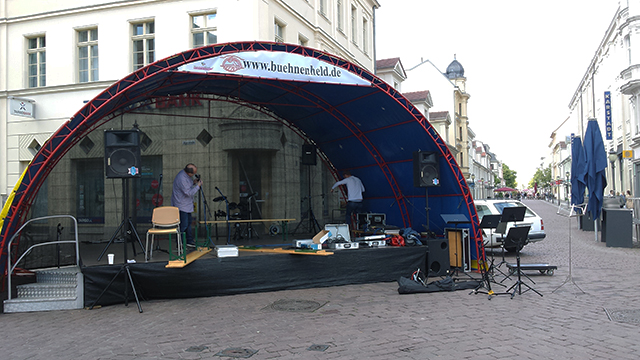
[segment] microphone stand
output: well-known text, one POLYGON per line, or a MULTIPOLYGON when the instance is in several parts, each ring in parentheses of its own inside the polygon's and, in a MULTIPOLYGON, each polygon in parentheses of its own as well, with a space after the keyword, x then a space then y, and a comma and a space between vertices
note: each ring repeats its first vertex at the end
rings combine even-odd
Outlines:
POLYGON ((224 200, 226 205, 226 216, 227 232, 228 234, 227 239, 227 243, 225 244, 229 245, 230 243, 230 231, 229 212, 229 203, 227 197, 222 193, 220 189, 216 186, 215 188, 224 200))
MULTIPOLYGON (((205 229, 208 229, 207 222, 207 214, 208 212, 210 218, 211 214, 210 209, 207 202, 205 192, 204 193, 203 185, 201 185, 199 190, 200 194, 204 207, 204 219, 205 229)), ((208 246, 214 245, 209 234, 209 231, 206 231, 207 240, 209 244, 208 246)), ((197 175, 196 176, 197 181, 200 181, 200 177, 201 176, 197 175)))

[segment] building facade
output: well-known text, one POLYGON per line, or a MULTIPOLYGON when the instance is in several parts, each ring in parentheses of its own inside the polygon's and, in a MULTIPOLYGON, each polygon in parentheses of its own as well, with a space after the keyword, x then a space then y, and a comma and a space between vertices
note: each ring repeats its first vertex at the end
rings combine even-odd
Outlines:
POLYGON ((487 145, 476 139, 475 133, 470 126, 467 111, 470 94, 466 92, 466 79, 463 66, 455 58, 448 66, 445 72, 441 72, 430 60, 423 60, 417 65, 405 71, 399 58, 377 60, 376 67, 376 74, 403 94, 421 112, 447 144, 472 190, 474 198, 487 198, 493 196, 493 189, 496 178, 502 179, 501 163, 496 159, 495 155, 489 151, 487 145))
MULTIPOLYGON (((560 133, 557 129, 558 144, 572 134, 583 136, 589 120, 594 119, 598 122, 609 157, 606 194, 611 190, 621 193, 630 190, 635 198, 640 194, 639 176, 640 172, 640 112, 637 105, 640 100, 640 37, 638 33, 640 29, 640 0, 626 0, 621 2, 592 59, 569 104, 569 126, 560 133)), ((565 178, 563 166, 570 157, 570 150, 561 155, 562 148, 552 143, 551 155, 554 160, 556 170, 555 177, 565 178)))
MULTIPOLYGON (((0 168, 0 193, 3 203, 34 155, 49 137, 88 101, 129 73, 164 58, 191 48, 220 43, 255 40, 294 43, 335 54, 373 72, 375 60, 374 35, 375 9, 380 6, 376 0, 208 0, 171 1, 151 0, 116 1, 98 0, 30 1, 0 0, 0 99, 0 127, 6 130, 0 134, 0 158, 6 159, 0 168)), ((185 95, 176 97, 158 97, 103 125, 102 129, 131 129, 142 123, 141 153, 142 157, 141 177, 135 180, 132 192, 137 221, 148 222, 152 208, 160 203, 168 204, 173 176, 188 163, 196 163, 205 183, 206 200, 216 196, 214 186, 224 191, 237 207, 233 212, 250 212, 253 217, 301 219, 313 207, 319 221, 329 220, 342 199, 325 197, 322 190, 310 193, 309 189, 328 189, 334 180, 322 164, 306 165, 301 162, 303 139, 264 112, 211 96, 185 95)), ((104 136, 102 131, 95 131, 80 142, 60 161, 43 186, 32 209, 33 216, 60 213, 76 215, 83 225, 82 232, 107 237, 117 225, 121 216, 123 193, 117 180, 104 178, 104 136)), ((220 203, 197 203, 198 215, 211 218, 221 211, 220 203)))

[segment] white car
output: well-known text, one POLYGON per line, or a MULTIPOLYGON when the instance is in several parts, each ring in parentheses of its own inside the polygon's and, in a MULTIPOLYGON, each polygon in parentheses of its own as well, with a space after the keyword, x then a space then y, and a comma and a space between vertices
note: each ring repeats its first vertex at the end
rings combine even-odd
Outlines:
MULTIPOLYGON (((475 206, 480 222, 484 215, 492 214, 496 215, 501 214, 505 207, 526 207, 525 216, 523 222, 508 222, 504 236, 506 238, 509 228, 516 226, 522 226, 531 225, 528 235, 527 243, 537 242, 543 240, 546 236, 544 230, 544 226, 542 218, 520 201, 514 200, 503 200, 494 199, 490 200, 475 200, 475 206)), ((496 233, 497 229, 493 229, 493 236, 490 229, 483 229, 484 237, 484 243, 486 248, 498 248, 502 246, 502 234, 496 233)), ((515 252, 517 248, 505 246, 505 250, 509 252, 515 252)))

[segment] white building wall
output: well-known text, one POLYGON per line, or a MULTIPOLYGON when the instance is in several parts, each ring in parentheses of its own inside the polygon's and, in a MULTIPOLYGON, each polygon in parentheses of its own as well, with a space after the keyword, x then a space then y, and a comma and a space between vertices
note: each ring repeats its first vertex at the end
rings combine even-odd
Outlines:
POLYGON ((24 146, 31 143, 25 136, 40 139, 44 133, 49 136, 83 106, 84 102, 93 98, 110 85, 132 72, 132 22, 153 19, 155 26, 155 59, 161 59, 191 48, 191 15, 216 11, 218 43, 240 41, 274 41, 274 23, 276 19, 285 25, 285 42, 298 43, 301 35, 308 40, 307 46, 334 53, 373 72, 374 64, 374 42, 373 38, 374 8, 380 6, 376 0, 344 0, 344 31, 337 30, 335 16, 336 0, 326 0, 327 10, 324 15, 319 12, 319 0, 195 0, 173 1, 151 0, 114 1, 100 0, 0 0, 0 102, 0 157, 7 163, 0 166, 0 193, 3 203, 27 164, 24 146), (98 27, 99 69, 99 82, 78 83, 78 75, 76 29, 98 27), (27 36, 44 35, 46 39, 46 87, 27 88, 27 36), (36 106, 35 119, 9 115, 8 102, 10 97, 24 98, 35 101, 36 106), (350 14, 352 4, 357 9, 356 38, 352 38, 350 14), (366 53, 363 46, 363 18, 368 20, 366 53))

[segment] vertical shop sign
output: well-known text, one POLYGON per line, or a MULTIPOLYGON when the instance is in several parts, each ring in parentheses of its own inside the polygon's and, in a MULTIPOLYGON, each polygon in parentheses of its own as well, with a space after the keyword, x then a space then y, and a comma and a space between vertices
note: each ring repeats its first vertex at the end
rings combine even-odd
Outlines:
POLYGON ((613 138, 612 131, 613 133, 612 126, 611 103, 611 95, 609 91, 605 91, 604 93, 605 107, 605 124, 606 140, 612 140, 613 138))

